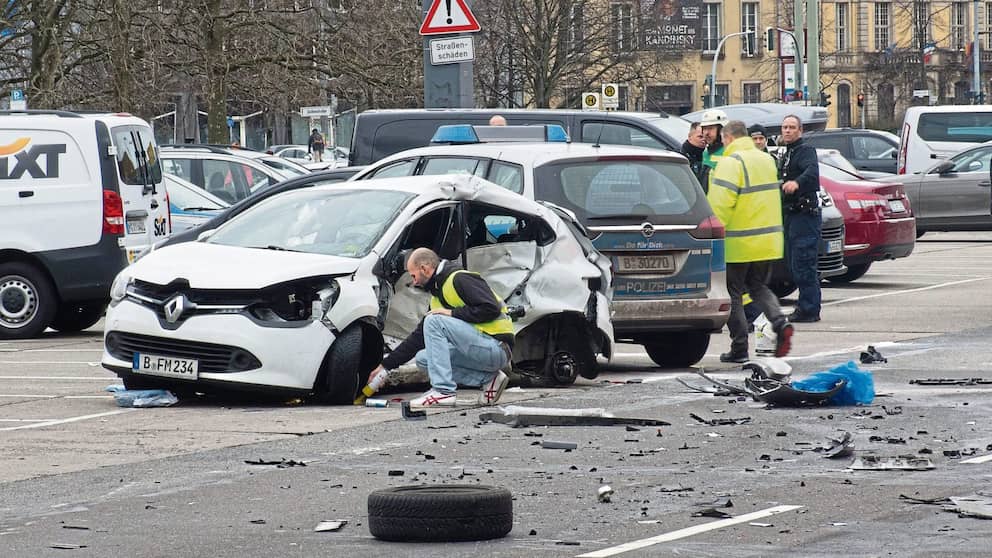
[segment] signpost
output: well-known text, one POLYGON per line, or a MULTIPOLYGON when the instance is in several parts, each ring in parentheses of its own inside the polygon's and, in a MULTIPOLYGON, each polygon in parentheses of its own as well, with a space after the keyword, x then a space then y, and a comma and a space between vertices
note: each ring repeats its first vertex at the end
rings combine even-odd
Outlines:
POLYGON ((582 94, 582 110, 598 110, 600 107, 600 93, 596 92, 586 92, 582 94))
POLYGON ((27 110, 27 102, 22 89, 13 89, 10 94, 10 110, 27 110))
POLYGON ((315 106, 301 107, 299 112, 301 117, 308 117, 312 118, 323 117, 328 117, 332 116, 331 106, 327 105, 315 106))
POLYGON ((619 107, 619 86, 615 83, 608 83, 602 85, 601 89, 602 95, 601 94, 602 108, 606 110, 617 110, 619 107))
POLYGON ((419 31, 423 37, 424 83, 424 106, 428 108, 471 108, 475 107, 473 67, 474 55, 474 42, 471 36, 462 35, 440 38, 429 38, 435 35, 454 35, 480 31, 480 25, 470 9, 467 0, 434 0, 424 3, 424 18, 419 31))

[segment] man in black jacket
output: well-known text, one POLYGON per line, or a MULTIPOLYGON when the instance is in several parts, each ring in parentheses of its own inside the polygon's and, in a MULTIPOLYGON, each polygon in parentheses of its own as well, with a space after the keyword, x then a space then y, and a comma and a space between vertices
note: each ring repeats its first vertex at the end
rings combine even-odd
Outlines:
POLYGON ((703 170, 703 154, 706 148, 706 141, 701 128, 698 122, 692 122, 687 139, 682 145, 681 152, 689 161, 690 168, 702 185, 705 178, 703 170))
POLYGON ((782 120, 782 139, 786 147, 779 159, 779 172, 782 183, 786 257, 793 279, 800 292, 796 307, 788 317, 791 322, 816 322, 820 320, 821 301, 820 282, 817 269, 819 245, 821 240, 821 219, 819 201, 819 170, 816 149, 802 141, 802 123, 796 115, 789 115, 782 120))
POLYGON ((383 359, 382 364, 370 374, 369 381, 377 375, 398 367, 414 357, 418 368, 427 372, 432 388, 411 401, 411 407, 455 406, 455 393, 458 385, 480 386, 479 404, 492 405, 499 399, 508 382, 508 377, 501 369, 510 365, 512 344, 514 339, 513 325, 502 302, 484 279, 478 274, 462 270, 453 262, 442 260, 430 249, 418 248, 408 256, 406 266, 414 285, 431 293, 430 311, 420 322, 417 327, 399 346, 383 359))

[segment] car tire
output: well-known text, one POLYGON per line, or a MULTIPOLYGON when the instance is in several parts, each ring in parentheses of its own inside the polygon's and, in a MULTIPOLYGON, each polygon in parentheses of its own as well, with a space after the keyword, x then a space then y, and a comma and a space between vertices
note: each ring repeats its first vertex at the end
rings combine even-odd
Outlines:
POLYGON ((55 291, 48 277, 33 265, 21 262, 0 263, 0 339, 23 339, 35 337, 44 331, 52 321, 56 313, 57 303, 55 291))
POLYGON ((797 289, 796 285, 790 280, 783 280, 783 281, 772 283, 768 285, 769 289, 779 298, 784 298, 794 293, 797 289))
POLYGON ((686 332, 677 332, 655 335, 643 345, 650 358, 659 366, 663 368, 687 368, 697 363, 704 357, 709 346, 710 334, 704 331, 690 331, 686 332))
POLYGON ((106 308, 106 304, 101 302, 94 303, 72 304, 63 305, 58 309, 50 327, 58 331, 66 333, 82 331, 94 325, 102 318, 106 308))
POLYGON ((504 537, 513 529, 512 494, 503 488, 480 485, 422 485, 389 488, 373 491, 368 498, 368 523, 371 534, 378 539, 389 541, 441 542, 486 540, 504 537))
POLYGON ((832 283, 838 283, 843 284, 852 282, 860 278, 865 275, 871 266, 871 262, 867 263, 854 265, 847 265, 847 270, 844 274, 828 277, 827 280, 832 283))
POLYGON ((361 381, 359 375, 362 351, 362 329, 357 325, 353 325, 342 332, 335 340, 324 359, 315 387, 316 398, 319 403, 335 405, 348 405, 352 404, 361 387, 361 381))

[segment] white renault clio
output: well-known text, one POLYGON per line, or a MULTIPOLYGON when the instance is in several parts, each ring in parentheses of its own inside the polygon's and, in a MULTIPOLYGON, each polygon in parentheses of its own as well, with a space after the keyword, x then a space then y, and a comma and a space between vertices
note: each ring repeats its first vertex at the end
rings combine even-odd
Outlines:
POLYGON ((613 333, 609 314, 610 262, 597 252, 567 213, 533 202, 480 178, 427 176, 373 180, 352 184, 317 185, 268 198, 196 241, 155 250, 122 272, 115 281, 106 321, 103 366, 118 374, 128 388, 165 387, 183 393, 221 388, 257 389, 294 395, 314 395, 324 403, 351 403, 367 373, 381 361, 385 339, 402 338, 413 329, 427 308, 427 293, 412 287, 403 262, 406 252, 425 246, 482 274, 517 317, 514 366, 548 376, 558 383, 570 383, 578 373, 595 370, 580 364, 612 355, 613 333))

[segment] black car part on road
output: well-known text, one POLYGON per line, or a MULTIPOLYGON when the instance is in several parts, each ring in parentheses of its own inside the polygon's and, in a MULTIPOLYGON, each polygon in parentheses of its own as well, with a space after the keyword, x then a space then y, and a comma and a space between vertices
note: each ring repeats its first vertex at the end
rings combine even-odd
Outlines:
POLYGON ((484 540, 504 537, 511 531, 513 522, 512 495, 507 489, 481 485, 421 485, 381 489, 371 493, 368 498, 369 529, 372 535, 380 540, 399 541, 441 542, 484 540))

